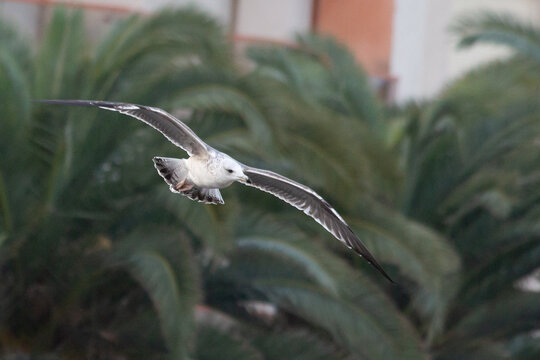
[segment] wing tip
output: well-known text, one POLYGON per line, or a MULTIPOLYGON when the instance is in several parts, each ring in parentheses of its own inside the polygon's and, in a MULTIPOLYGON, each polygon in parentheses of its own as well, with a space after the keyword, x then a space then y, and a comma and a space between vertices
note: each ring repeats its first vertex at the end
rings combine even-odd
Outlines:
POLYGON ((361 256, 372 266, 383 276, 391 283, 394 285, 398 285, 398 283, 393 280, 386 272, 382 267, 374 258, 371 254, 361 254, 359 253, 360 257, 361 256), (368 255, 370 256, 365 256, 368 255))
POLYGON ((376 268, 390 283, 394 285, 398 285, 398 283, 393 280, 384 270, 378 263, 374 263, 376 264, 370 262, 370 264, 376 268))
POLYGON ((382 275, 389 281, 394 285, 398 285, 386 272, 383 268, 377 261, 374 257, 365 246, 361 245, 359 246, 354 243, 350 247, 353 251, 362 257, 382 275))
POLYGON ((95 100, 63 99, 33 99, 32 102, 39 103, 58 105, 78 106, 83 107, 90 107, 94 106, 106 109, 130 110, 140 109, 142 106, 134 104, 112 102, 106 101, 95 100))
POLYGON ((32 102, 36 103, 40 103, 58 105, 80 106, 85 107, 96 106, 96 101, 86 100, 63 99, 62 99, 33 99, 32 102))
POLYGON ((367 257, 366 259, 370 265, 371 265, 391 283, 394 285, 397 285, 397 283, 391 278, 377 261, 372 257, 368 261, 367 257))

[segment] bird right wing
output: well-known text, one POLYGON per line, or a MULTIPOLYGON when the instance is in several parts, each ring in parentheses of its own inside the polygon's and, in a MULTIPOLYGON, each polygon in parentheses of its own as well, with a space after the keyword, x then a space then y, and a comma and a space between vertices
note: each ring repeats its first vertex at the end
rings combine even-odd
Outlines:
POLYGON ((57 104, 75 106, 97 107, 108 110, 119 112, 135 118, 149 125, 163 134, 170 142, 186 151, 189 155, 204 156, 208 153, 208 145, 203 141, 185 124, 170 114, 161 109, 157 108, 133 104, 99 101, 81 100, 35 100, 38 102, 52 104, 57 104))
POLYGON ((364 258, 392 283, 393 281, 377 261, 344 220, 331 205, 313 190, 308 187, 276 173, 269 171, 245 166, 242 172, 249 177, 249 182, 241 182, 245 185, 250 186, 269 193, 284 201, 302 211, 320 224, 336 238, 348 247, 364 258))

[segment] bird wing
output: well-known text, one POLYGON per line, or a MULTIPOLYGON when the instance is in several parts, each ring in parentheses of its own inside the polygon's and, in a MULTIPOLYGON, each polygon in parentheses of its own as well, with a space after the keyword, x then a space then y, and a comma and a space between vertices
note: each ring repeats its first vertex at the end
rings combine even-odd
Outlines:
POLYGON ((190 155, 206 155, 208 151, 208 146, 185 124, 170 114, 161 109, 157 108, 133 104, 100 101, 78 100, 37 100, 37 102, 52 104, 58 104, 76 106, 98 107, 104 109, 119 112, 135 118, 149 125, 160 132, 171 142, 184 150, 190 155))
POLYGON ((271 194, 302 211, 311 217, 320 224, 335 237, 355 252, 363 257, 383 275, 392 282, 394 282, 386 273, 345 221, 332 206, 313 190, 310 188, 278 174, 270 171, 245 166, 243 173, 249 177, 250 182, 243 182, 244 185, 251 186, 271 194))

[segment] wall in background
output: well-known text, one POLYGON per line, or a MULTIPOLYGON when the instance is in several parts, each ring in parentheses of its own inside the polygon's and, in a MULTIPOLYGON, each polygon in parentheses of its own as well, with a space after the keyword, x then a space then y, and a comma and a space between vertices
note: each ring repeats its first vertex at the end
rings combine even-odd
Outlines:
POLYGON ((381 0, 377 1, 367 0, 321 0, 314 3, 318 6, 316 10, 315 28, 318 32, 332 35, 341 41, 347 44, 356 57, 364 66, 369 73, 387 77, 389 73, 392 33, 392 26, 394 7, 393 0, 381 0))
POLYGON ((540 25, 540 1, 535 0, 395 0, 394 24, 392 41, 391 74, 398 79, 395 91, 396 101, 401 102, 432 97, 442 90, 446 84, 476 66, 508 55, 509 51, 501 47, 491 46, 477 46, 470 50, 460 50, 456 48, 457 39, 449 30, 450 25, 460 16, 467 14, 472 14, 487 10, 508 13, 512 14, 521 19, 540 25))
POLYGON ((151 11, 168 6, 195 6, 207 12, 220 21, 223 25, 228 25, 231 14, 231 0, 155 0, 138 0, 144 10, 151 11))
MULTIPOLYGON (((505 48, 490 46, 479 46, 470 50, 460 51, 456 49, 456 39, 447 29, 458 16, 488 10, 511 13, 540 26, 540 0, 277 0, 65 0, 91 10, 86 15, 88 32, 92 38, 97 38, 108 29, 108 24, 133 12, 151 12, 166 6, 195 6, 213 15, 230 31, 236 41, 241 44, 265 41, 272 41, 284 44, 292 43, 295 34, 315 30, 333 35, 348 46, 373 78, 376 89, 385 89, 382 97, 402 102, 432 97, 442 90, 446 84, 477 65, 505 56, 509 53, 505 48)), ((13 23, 27 36, 40 38, 41 32, 51 13, 51 7, 38 4, 53 4, 54 0, 0 0, 0 16, 13 23)))
POLYGON ((271 40, 292 41, 296 33, 304 33, 310 30, 312 4, 312 0, 275 0, 271 1, 265 0, 240 0, 238 3, 238 8, 236 30, 236 35, 252 37, 258 37, 271 40))

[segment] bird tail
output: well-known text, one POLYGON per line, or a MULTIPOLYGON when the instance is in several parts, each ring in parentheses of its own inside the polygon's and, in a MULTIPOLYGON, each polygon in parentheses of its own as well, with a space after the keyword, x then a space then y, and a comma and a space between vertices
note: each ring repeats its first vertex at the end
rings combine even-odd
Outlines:
POLYGON ((220 193, 219 189, 200 188, 191 183, 188 178, 188 170, 184 159, 180 159, 160 157, 154 157, 153 159, 154 165, 160 175, 169 186, 171 191, 186 196, 190 199, 208 204, 225 204, 220 193))
POLYGON ((224 200, 223 200, 219 189, 213 189, 193 187, 189 190, 184 191, 180 192, 182 194, 193 200, 204 203, 217 205, 218 204, 224 204, 224 200))
POLYGON ((153 157, 154 166, 160 175, 170 187, 171 191, 175 192, 179 192, 177 185, 185 183, 188 175, 188 170, 184 159, 180 159, 161 157, 153 157))

